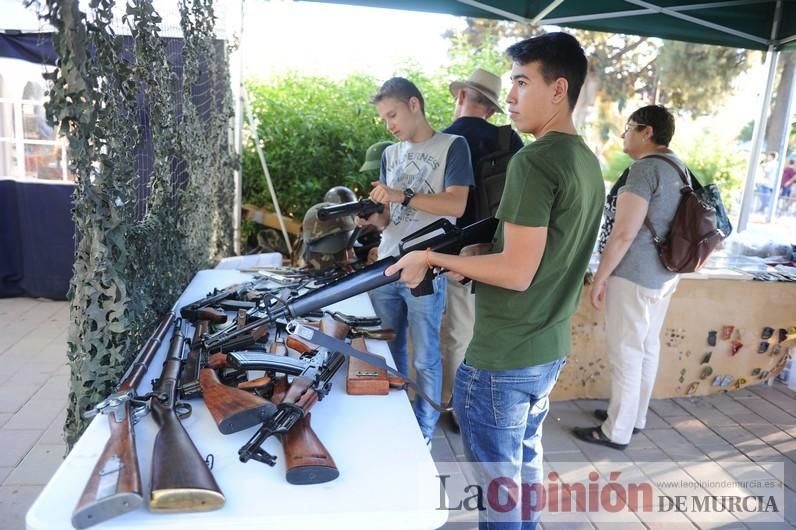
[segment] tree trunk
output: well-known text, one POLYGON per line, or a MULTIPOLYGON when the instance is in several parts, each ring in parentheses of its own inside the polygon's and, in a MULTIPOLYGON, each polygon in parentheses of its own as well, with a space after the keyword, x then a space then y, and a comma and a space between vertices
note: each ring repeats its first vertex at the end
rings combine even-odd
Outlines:
POLYGON ((782 142, 783 134, 787 135, 789 131, 785 127, 786 123, 790 124, 790 116, 785 116, 788 100, 792 91, 793 84, 795 80, 796 70, 796 52, 791 51, 782 53, 783 68, 780 80, 777 86, 775 98, 766 129, 766 150, 769 151, 777 150, 782 142))
POLYGON ((590 67, 581 90, 578 102, 573 112, 573 121, 575 126, 578 131, 582 132, 593 112, 598 91, 600 87, 600 79, 598 74, 590 67))

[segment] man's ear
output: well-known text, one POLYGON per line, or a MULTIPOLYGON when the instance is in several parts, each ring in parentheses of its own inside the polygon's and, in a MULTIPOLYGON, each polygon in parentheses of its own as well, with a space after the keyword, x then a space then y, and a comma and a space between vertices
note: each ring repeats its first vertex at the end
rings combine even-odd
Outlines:
POLYGON ((420 103, 418 98, 414 96, 411 96, 409 100, 409 108, 411 112, 418 112, 420 109, 420 103))
MULTIPOLYGON (((568 80, 563 77, 558 77, 554 82, 554 86, 553 101, 557 104, 566 99, 568 94, 568 80)), ((565 103, 569 103, 565 101, 565 103)))
POLYGON ((465 91, 460 89, 457 93, 456 101, 458 104, 463 105, 465 101, 466 97, 466 95, 465 91))

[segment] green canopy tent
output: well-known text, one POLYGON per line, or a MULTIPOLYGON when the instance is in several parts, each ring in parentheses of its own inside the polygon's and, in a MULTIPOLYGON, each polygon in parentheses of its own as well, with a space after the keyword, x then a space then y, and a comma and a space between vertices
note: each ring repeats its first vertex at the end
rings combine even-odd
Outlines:
MULTIPOLYGON (((510 20, 533 25, 555 25, 588 30, 639 35, 706 44, 766 51, 767 77, 761 105, 760 115, 755 124, 745 186, 737 229, 741 232, 746 227, 753 199, 754 179, 762 144, 777 64, 781 49, 796 48, 796 0, 705 0, 698 2, 669 0, 472 0, 310 0, 345 4, 451 14, 461 16, 510 20)), ((786 147, 783 143, 779 148, 780 174, 786 147)), ((787 116, 791 115, 791 104, 787 109, 787 116)), ((790 120, 785 120, 785 126, 789 127, 790 120)), ((777 203, 775 195, 772 205, 777 203)))

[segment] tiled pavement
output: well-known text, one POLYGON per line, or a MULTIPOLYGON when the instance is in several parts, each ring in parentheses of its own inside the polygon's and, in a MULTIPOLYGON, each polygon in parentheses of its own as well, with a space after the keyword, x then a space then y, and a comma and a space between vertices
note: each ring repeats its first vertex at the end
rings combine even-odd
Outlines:
MULTIPOLYGON (((573 426, 593 425, 592 409, 605 405, 604 401, 586 400, 554 402, 544 426, 543 444, 548 468, 553 469, 558 462, 591 462, 599 469, 618 462, 703 462, 706 466, 729 461, 780 461, 785 463, 785 523, 778 525, 767 524, 753 528, 796 530, 796 393, 779 384, 772 387, 759 386, 731 393, 696 399, 685 398, 653 401, 646 429, 634 437, 628 449, 623 452, 579 442, 568 433, 573 426)), ((0 318, 4 324, 0 340, 0 498, 0 530, 24 529, 24 514, 64 457, 65 447, 61 435, 65 412, 69 374, 66 364, 67 303, 18 298, 0 300, 0 318)), ((443 417, 433 439, 432 455, 437 462, 464 461, 463 442, 447 416, 443 417)), ((607 529, 663 528, 663 524, 642 524, 639 520, 609 524, 591 521, 585 517, 579 522, 541 524, 544 529, 607 529)), ((685 528, 746 528, 733 518, 723 523, 706 522, 684 516, 680 523, 665 523, 666 530, 685 528)), ((455 523, 462 519, 453 513, 445 529, 463 529, 469 526, 455 523)))

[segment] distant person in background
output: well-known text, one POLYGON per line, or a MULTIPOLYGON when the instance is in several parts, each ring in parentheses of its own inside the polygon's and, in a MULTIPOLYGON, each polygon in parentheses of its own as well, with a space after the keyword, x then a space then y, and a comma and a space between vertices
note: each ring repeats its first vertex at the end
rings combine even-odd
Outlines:
POLYGON ((382 157, 384 150, 392 144, 392 142, 386 141, 381 141, 370 145, 366 151, 365 159, 359 170, 362 173, 368 173, 377 179, 380 170, 382 157))
POLYGON ((796 185, 796 158, 790 158, 787 165, 783 170, 782 176, 780 184, 781 185, 780 196, 781 198, 779 211, 790 214, 796 204, 793 197, 793 190, 796 185))
MULTIPOLYGON (((483 69, 475 69, 467 80, 453 81, 448 88, 455 99, 454 117, 455 121, 442 132, 464 136, 470 149, 471 162, 474 172, 479 161, 487 155, 497 152, 500 148, 498 136, 499 128, 486 120, 496 113, 504 113, 499 104, 501 89, 501 81, 499 77, 483 69)), ((475 300, 471 283, 462 284, 457 281, 448 281, 446 310, 443 319, 441 340, 443 363, 443 401, 449 401, 456 370, 461 362, 472 337, 475 314, 475 300)), ((457 225, 463 227, 478 221, 475 205, 477 190, 473 186, 469 191, 467 207, 464 214, 457 220, 457 225)), ((516 152, 524 146, 517 132, 511 131, 511 151, 516 152)))
POLYGON ((675 130, 674 116, 662 106, 650 105, 637 110, 630 115, 623 134, 623 150, 635 161, 614 186, 606 199, 604 226, 612 226, 592 284, 591 303, 598 311, 605 305, 605 320, 611 378, 611 395, 608 409, 596 409, 593 415, 603 423, 599 426, 574 428, 574 435, 581 440, 621 450, 626 449, 632 435, 645 427, 647 411, 658 368, 660 348, 660 332, 671 298, 679 279, 678 274, 668 271, 661 262, 651 232, 644 222, 648 219, 657 234, 667 234, 681 199, 682 179, 669 161, 685 172, 685 164, 668 147, 675 130), (645 158, 650 155, 661 155, 667 159, 645 158))
MULTIPOLYGON (((394 142, 380 141, 369 146, 365 154, 365 160, 358 171, 369 176, 371 181, 378 180, 381 163, 384 150, 394 142)), ((381 231, 376 227, 372 225, 366 225, 361 227, 360 235, 358 239, 363 246, 369 248, 368 252, 363 261, 368 265, 378 261, 378 249, 381 239, 381 231)))
POLYGON ((787 165, 783 170, 781 181, 781 197, 791 197, 794 183, 796 183, 796 158, 790 158, 787 165))
POLYGON ((776 183, 777 153, 769 152, 761 163, 756 182, 755 190, 758 200, 758 207, 756 210, 757 213, 763 213, 767 212, 776 183))

